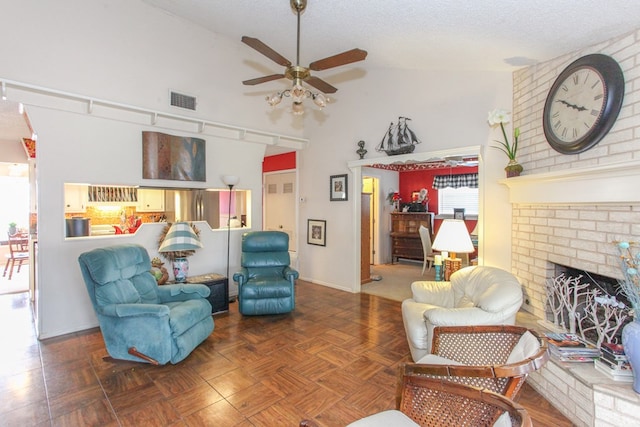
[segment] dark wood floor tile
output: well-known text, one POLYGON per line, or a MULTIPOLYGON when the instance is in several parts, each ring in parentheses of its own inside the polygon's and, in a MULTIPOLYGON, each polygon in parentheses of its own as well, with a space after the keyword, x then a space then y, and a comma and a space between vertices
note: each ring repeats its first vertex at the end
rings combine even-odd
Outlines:
POLYGON ((288 365, 287 361, 280 358, 278 354, 273 355, 275 356, 265 355, 258 361, 246 364, 241 368, 251 373, 251 376, 260 381, 267 378, 281 368, 288 365))
POLYGON ((165 397, 168 397, 184 393, 200 385, 206 384, 206 380, 199 375, 191 368, 184 367, 184 368, 167 375, 163 375, 153 381, 156 386, 165 397))
POLYGON ((246 417, 250 417, 261 411, 265 410, 284 398, 286 395, 278 390, 261 383, 256 383, 256 384, 227 397, 226 399, 231 404, 246 417))
POLYGON ((110 405, 106 398, 93 401, 87 405, 79 406, 70 411, 54 417, 52 420, 52 426, 58 427, 96 426, 94 427, 111 426, 119 426, 116 417, 112 410, 110 405))
POLYGON ((314 337, 312 334, 311 337, 304 341, 294 344, 295 349, 305 352, 305 353, 314 355, 321 351, 333 348, 333 344, 329 342, 321 337, 314 337))
POLYGON ((42 372, 41 370, 31 369, 8 376, 0 378, 0 396, 4 396, 0 401, 0 414, 9 411, 29 405, 34 402, 39 401, 46 400, 47 396, 42 372))
POLYGON ((331 409, 342 399, 342 395, 333 391, 318 385, 308 388, 304 393, 287 397, 287 402, 291 404, 300 410, 300 414, 306 416, 313 418, 326 411, 331 409))
POLYGON ((324 350, 317 353, 316 352, 316 356, 338 367, 343 367, 351 363, 357 356, 353 353, 349 351, 342 348, 335 347, 333 348, 324 350))
POLYGON ((109 397, 120 394, 126 391, 148 385, 152 383, 152 379, 148 376, 144 368, 136 366, 125 370, 109 371, 102 371, 98 373, 101 384, 105 392, 109 397))
POLYGON ((339 395, 348 395, 360 389, 364 385, 366 381, 356 376, 348 369, 341 368, 343 369, 337 369, 326 374, 320 377, 315 383, 339 395))
POLYGON ((300 409, 288 402, 287 399, 283 399, 275 404, 249 418, 252 426, 259 427, 287 426, 294 427, 298 426, 302 419, 309 419, 310 417, 300 413, 300 409))
POLYGON ((183 393, 171 397, 167 399, 183 418, 195 412, 203 409, 223 399, 223 398, 209 383, 204 383, 193 388, 183 393))
POLYGON ((252 386, 258 382, 258 381, 247 372, 242 369, 238 368, 216 377, 208 381, 216 391, 226 398, 242 390, 252 386))
POLYGON ((245 417, 235 408, 231 404, 225 400, 221 400, 207 407, 193 413, 184 419, 189 427, 209 427, 213 426, 218 427, 229 427, 250 426, 245 417))
POLYGON ((298 348, 296 343, 294 346, 290 346, 279 351, 277 356, 286 361, 289 366, 292 366, 302 362, 308 359, 309 355, 310 354, 298 348))
MULTIPOLYGON (((2 424, 8 426, 30 426, 39 424, 49 420, 49 409, 47 399, 35 400, 28 404, 11 410, 3 411, 0 419, 2 424)), ((6 399, 10 400, 13 399, 14 395, 3 395, 3 400, 6 399)))
MULTIPOLYGON (((525 407, 534 421, 535 427, 571 427, 575 425, 560 414, 558 410, 554 407, 540 395, 529 385, 525 383, 521 391, 518 399, 518 403, 525 407)), ((611 421, 615 424, 615 420, 611 421)))
POLYGON ((134 410, 124 415, 118 417, 122 427, 162 427, 170 425, 182 420, 182 418, 176 409, 166 400, 162 400, 146 405, 142 405, 139 410, 134 410))
POLYGON ((312 356, 307 360, 295 366, 292 366, 291 369, 292 369, 301 375, 314 381, 324 375, 337 369, 337 366, 331 363, 316 356, 312 356))
POLYGON ((250 344, 243 344, 227 350, 222 350, 219 352, 232 362, 240 364, 258 361, 263 355, 257 351, 256 347, 250 344))
POLYGON ((79 389, 58 395, 58 396, 49 398, 49 405, 52 418, 56 418, 62 415, 73 412, 76 410, 85 406, 92 405, 107 398, 99 384, 81 389, 79 389))
MULTIPOLYGON (((311 418, 321 427, 328 427, 345 426, 350 423, 366 416, 364 412, 343 401, 339 401, 334 405, 311 418)), ((395 426, 387 426, 391 427, 395 426)))
POLYGON ((371 359, 365 356, 360 356, 349 365, 350 369, 359 377, 363 379, 368 380, 374 376, 381 371, 386 367, 382 364, 375 362, 371 359))
POLYGON ((47 392, 50 398, 54 398, 62 394, 85 388, 92 386, 99 386, 99 382, 92 367, 87 360, 84 361, 75 361, 53 366, 56 367, 45 367, 45 380, 47 387, 47 392))
POLYGON ((313 381, 301 375, 289 367, 282 367, 271 373, 260 381, 269 387, 279 391, 286 396, 303 392, 305 388, 309 387, 313 382, 313 381))
POLYGON ((369 383, 365 383, 360 389, 350 394, 343 399, 343 401, 367 414, 372 414, 389 409, 395 409, 395 397, 394 393, 395 389, 393 386, 389 385, 382 387, 369 383))
POLYGON ((108 396, 112 406, 118 415, 125 414, 145 407, 145 406, 163 399, 164 397, 159 389, 154 383, 150 382, 133 388, 129 388, 125 391, 113 394, 108 396))
POLYGON ((192 369, 205 380, 210 380, 241 367, 242 365, 235 364, 219 353, 215 353, 216 357, 207 362, 192 366, 192 369))
POLYGON ((0 357, 0 377, 11 376, 18 374, 26 370, 40 369, 42 365, 40 357, 11 358, 7 359, 0 357))

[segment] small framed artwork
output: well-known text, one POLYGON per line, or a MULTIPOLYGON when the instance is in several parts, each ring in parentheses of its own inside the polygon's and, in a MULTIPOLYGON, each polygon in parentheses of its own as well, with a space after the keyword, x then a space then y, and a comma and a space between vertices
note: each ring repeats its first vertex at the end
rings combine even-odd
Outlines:
POLYGON ((326 220, 319 220, 309 219, 308 222, 307 243, 313 245, 326 246, 326 220))
POLYGON ((453 218, 459 220, 465 220, 465 209, 463 208, 454 208, 454 213, 453 218))
POLYGON ((348 201, 348 177, 346 173, 342 175, 335 175, 330 177, 330 201, 348 201))

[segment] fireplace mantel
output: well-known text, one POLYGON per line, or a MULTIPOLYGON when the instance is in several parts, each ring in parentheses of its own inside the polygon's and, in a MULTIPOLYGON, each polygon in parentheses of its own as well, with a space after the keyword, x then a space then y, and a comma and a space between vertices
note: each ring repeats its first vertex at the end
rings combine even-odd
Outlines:
POLYGON ((635 160, 581 168, 572 168, 559 171, 540 173, 504 179, 498 182, 509 187, 510 202, 514 204, 591 204, 614 203, 633 203, 640 202, 640 160, 635 160))

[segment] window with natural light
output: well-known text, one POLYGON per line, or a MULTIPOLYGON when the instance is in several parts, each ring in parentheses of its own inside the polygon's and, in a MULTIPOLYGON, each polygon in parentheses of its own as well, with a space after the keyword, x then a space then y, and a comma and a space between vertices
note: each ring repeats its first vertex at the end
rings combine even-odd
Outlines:
POLYGON ((438 190, 438 210, 439 214, 448 214, 453 215, 454 211, 454 208, 461 208, 465 209, 465 215, 478 215, 478 189, 465 187, 456 188, 446 187, 438 190))
POLYGON ((28 229, 29 225, 29 182, 27 177, 18 177, 2 176, 0 179, 0 200, 6 201, 3 207, 0 211, 0 226, 7 230, 9 223, 15 222, 18 228, 23 228, 28 229))

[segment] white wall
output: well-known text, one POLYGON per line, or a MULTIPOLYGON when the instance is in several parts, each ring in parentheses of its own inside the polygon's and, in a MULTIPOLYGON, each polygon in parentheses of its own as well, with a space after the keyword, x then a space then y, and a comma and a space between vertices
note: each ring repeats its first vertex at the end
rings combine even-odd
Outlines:
MULTIPOLYGON (((352 249, 360 243, 353 240, 354 199, 359 195, 360 187, 347 167, 347 161, 358 159, 357 142, 364 139, 368 152, 365 159, 386 158, 386 154, 374 151, 391 122, 396 122, 399 115, 411 118, 411 127, 422 141, 416 148, 415 153, 442 150, 476 145, 485 146, 498 136, 487 124, 487 112, 498 107, 511 109, 511 73, 448 71, 408 71, 384 69, 368 70, 361 80, 340 83, 339 101, 325 108, 328 118, 322 122, 311 120, 305 122, 305 136, 310 140, 308 148, 301 153, 299 165, 301 172, 300 193, 308 200, 300 209, 301 224, 306 224, 307 219, 327 219, 327 246, 323 247, 301 244, 299 249, 301 276, 316 282, 340 289, 355 291, 359 289, 358 273, 359 260, 352 249), (329 202, 329 176, 349 172, 349 202, 329 202)), ((484 224, 484 238, 490 242, 481 262, 510 269, 510 207, 507 201, 507 189, 495 182, 505 177, 503 169, 507 162, 506 157, 497 150, 485 150, 481 155, 484 180, 481 184, 481 197, 485 202, 481 216, 484 224)), ((386 188, 387 184, 381 182, 381 188, 386 188)))
MULTIPOLYGON (((497 107, 511 108, 511 73, 438 71, 429 72, 368 69, 360 79, 340 82, 335 102, 327 107, 325 115, 311 112, 298 119, 281 110, 271 114, 258 93, 241 85, 239 76, 247 73, 238 49, 247 50, 239 41, 221 38, 133 0, 86 1, 64 0, 53 2, 0 0, 4 18, 0 36, 13 42, 0 44, 0 79, 8 79, 157 110, 311 139, 308 148, 299 154, 300 195, 307 199, 300 207, 300 236, 306 236, 307 219, 327 219, 327 247, 307 245, 304 237, 299 238, 300 275, 312 281, 347 290, 356 291, 359 260, 352 249, 361 243, 352 239, 354 200, 360 190, 350 178, 348 202, 329 202, 329 175, 349 173, 346 162, 357 158, 356 141, 366 140, 370 159, 386 155, 374 151, 389 123, 401 115, 413 118, 412 126, 423 142, 416 150, 420 152, 484 144, 496 137, 486 124, 486 112, 497 107), (198 112, 179 111, 168 106, 169 88, 198 96, 198 112)), ((87 116, 87 105, 59 100, 53 101, 8 87, 9 100, 24 102, 39 137, 37 167, 39 223, 40 337, 51 337, 96 325, 76 260, 80 252, 98 246, 134 239, 154 252, 158 233, 151 225, 142 227, 136 237, 69 241, 64 240, 63 201, 63 182, 91 182, 109 184, 140 184, 141 180, 141 130, 155 130, 207 139, 207 182, 202 186, 222 188, 219 175, 232 173, 241 177, 239 188, 252 190, 252 218, 254 229, 261 229, 261 162, 265 146, 243 141, 233 141, 166 124, 152 126, 150 117, 141 113, 132 117, 102 110, 87 116)), ((507 160, 495 150, 486 150, 482 157, 486 173, 481 185, 485 206, 482 216, 491 250, 485 254, 485 263, 510 268, 509 206, 504 202, 506 189, 496 183, 507 160)), ((225 270, 226 234, 215 231, 205 238, 205 249, 191 258, 193 274, 225 270)), ((233 232, 231 272, 238 266, 240 232, 233 232)))

